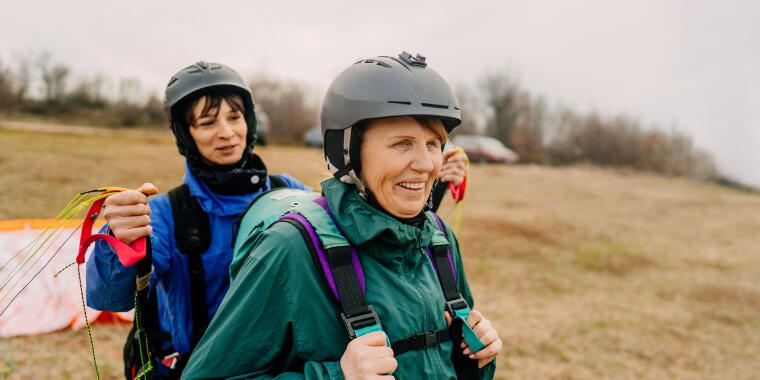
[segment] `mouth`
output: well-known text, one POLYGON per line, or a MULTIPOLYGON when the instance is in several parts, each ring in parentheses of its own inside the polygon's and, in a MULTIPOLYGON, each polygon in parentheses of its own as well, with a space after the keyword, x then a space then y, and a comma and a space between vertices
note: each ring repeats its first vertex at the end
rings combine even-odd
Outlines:
POLYGON ((406 191, 419 192, 420 192, 424 191, 426 183, 425 181, 418 181, 414 180, 416 181, 406 181, 397 183, 396 186, 406 191))
POLYGON ((229 154, 234 153, 235 150, 238 145, 239 144, 234 144, 230 145, 227 145, 215 148, 216 151, 222 154, 229 154))

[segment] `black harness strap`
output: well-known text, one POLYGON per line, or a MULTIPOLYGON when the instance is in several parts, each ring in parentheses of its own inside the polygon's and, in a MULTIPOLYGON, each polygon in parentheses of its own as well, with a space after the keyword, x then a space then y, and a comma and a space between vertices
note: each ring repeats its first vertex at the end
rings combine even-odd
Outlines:
POLYGON ((395 356, 397 356, 412 350, 419 350, 429 348, 447 341, 451 340, 451 335, 448 329, 441 329, 443 330, 432 331, 420 333, 408 338, 390 343, 395 356))
POLYGON ((336 285, 340 299, 341 306, 347 317, 352 317, 370 312, 364 298, 355 270, 352 263, 349 247, 338 247, 326 250, 328 260, 336 285))
POLYGON ((193 331, 193 346, 199 341, 208 326, 209 321, 207 301, 205 295, 205 278, 201 255, 208 249, 211 240, 208 216, 203 210, 195 198, 191 196, 188 185, 184 184, 171 190, 168 194, 172 209, 173 219, 175 223, 174 235, 178 247, 181 253, 187 256, 188 262, 193 331))
POLYGON ((446 309, 450 314, 452 318, 452 322, 449 328, 450 336, 453 342, 452 348, 451 359, 457 374, 457 378, 461 380, 479 379, 479 372, 476 360, 471 359, 464 355, 460 346, 463 340, 463 320, 458 318, 454 318, 454 310, 456 310, 469 307, 466 301, 458 291, 449 259, 448 249, 448 245, 432 246, 433 258, 433 263, 436 267, 439 276, 439 280, 446 300, 446 309))
POLYGON ((357 337, 356 330, 374 325, 381 326, 380 320, 374 309, 371 305, 367 305, 354 267, 352 261, 350 247, 337 247, 324 250, 336 285, 340 300, 341 307, 343 311, 341 316, 349 336, 352 340, 357 337))
POLYGON ((452 301, 462 297, 457 288, 453 273, 450 266, 448 251, 448 245, 438 245, 432 247, 433 257, 433 261, 437 269, 439 279, 446 301, 452 301))

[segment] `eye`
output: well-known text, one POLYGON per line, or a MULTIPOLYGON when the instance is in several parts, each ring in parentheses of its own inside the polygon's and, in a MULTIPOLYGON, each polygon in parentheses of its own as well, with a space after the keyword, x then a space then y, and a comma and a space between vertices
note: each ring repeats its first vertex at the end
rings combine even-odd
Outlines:
POLYGON ((430 140, 427 142, 427 146, 430 147, 438 149, 440 149, 441 144, 439 140, 437 139, 432 139, 434 140, 430 140))
POLYGON ((392 145, 394 147, 403 148, 407 148, 412 146, 412 142, 408 140, 404 139, 406 140, 401 140, 397 142, 392 145))
POLYGON ((205 119, 199 123, 200 126, 205 127, 213 126, 215 122, 215 119, 205 119))

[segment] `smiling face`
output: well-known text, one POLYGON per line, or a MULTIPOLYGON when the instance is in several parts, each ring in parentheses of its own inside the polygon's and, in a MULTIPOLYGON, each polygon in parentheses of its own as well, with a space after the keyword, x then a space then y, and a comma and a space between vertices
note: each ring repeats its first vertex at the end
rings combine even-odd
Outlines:
MULTIPOLYGON (((404 218, 412 218, 421 212, 429 196, 432 186, 440 171, 442 160, 441 146, 445 137, 410 116, 375 119, 364 128, 361 149, 361 177, 380 205, 393 216, 404 218)), ((439 131, 444 131, 441 123, 439 131)))
POLYGON ((242 157, 246 145, 247 125, 242 110, 242 100, 237 96, 221 98, 218 107, 205 107, 210 98, 206 96, 201 98, 192 106, 192 122, 189 131, 201 156, 209 163, 220 165, 229 165, 237 163, 242 157), (228 98, 233 104, 228 103, 228 98))

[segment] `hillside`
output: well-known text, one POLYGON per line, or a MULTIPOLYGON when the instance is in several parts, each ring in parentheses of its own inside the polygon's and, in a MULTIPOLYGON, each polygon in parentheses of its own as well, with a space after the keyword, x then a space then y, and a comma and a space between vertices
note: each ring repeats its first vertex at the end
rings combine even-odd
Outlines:
MULTIPOLYGON (((760 226, 760 196, 713 185, 625 170, 600 169, 595 167, 477 166, 472 167, 459 237, 477 308, 494 321, 506 345, 498 361, 498 378, 757 378, 760 371, 760 226)), ((88 133, 84 131, 53 132, 0 130, 0 219, 52 217, 76 192, 104 185, 136 186, 150 180, 164 192, 180 182, 184 167, 168 131, 88 133)), ((89 378, 94 375, 85 331, 77 331, 0 341, 0 378, 89 378), (18 367, 14 372, 8 366, 11 361, 18 367)), ((273 172, 288 172, 314 186, 326 175, 320 151, 297 147, 256 147, 273 172)), ((99 363, 106 378, 121 377, 121 346, 128 327, 95 326, 94 333, 99 363)), ((452 204, 447 201, 439 213, 453 224, 452 204)))

